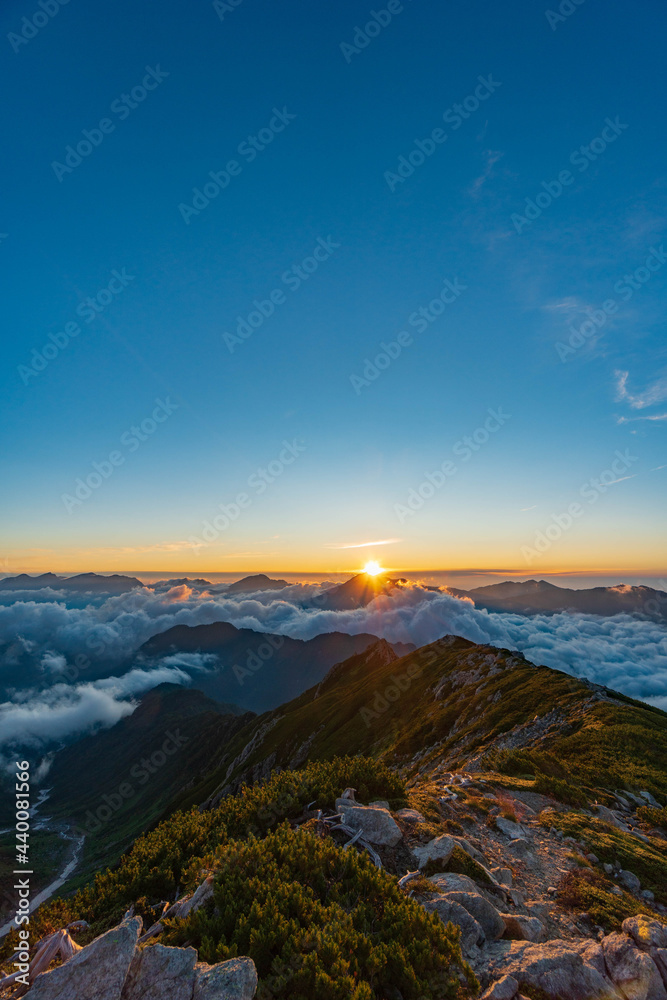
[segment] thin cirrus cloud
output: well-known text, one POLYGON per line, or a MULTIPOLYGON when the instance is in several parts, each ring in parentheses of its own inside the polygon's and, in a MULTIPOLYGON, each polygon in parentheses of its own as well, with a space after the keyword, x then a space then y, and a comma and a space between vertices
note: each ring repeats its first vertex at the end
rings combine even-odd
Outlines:
POLYGON ((403 539, 395 538, 360 543, 338 544, 330 544, 325 547, 330 549, 341 550, 365 548, 399 543, 403 539))
MULTIPOLYGON (((616 397, 618 401, 627 402, 632 409, 643 409, 661 402, 667 398, 667 376, 661 377, 645 388, 642 393, 633 393, 628 389, 629 371, 616 370, 615 374, 616 378, 616 397)), ((647 417, 643 419, 664 419, 665 415, 655 417, 647 417)), ((618 422, 626 422, 623 418, 618 422)))

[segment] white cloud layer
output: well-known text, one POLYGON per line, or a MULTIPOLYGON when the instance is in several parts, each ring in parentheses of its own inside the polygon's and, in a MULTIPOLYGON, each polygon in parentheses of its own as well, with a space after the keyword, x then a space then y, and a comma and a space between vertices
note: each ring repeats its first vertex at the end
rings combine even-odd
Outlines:
POLYGON ((655 623, 623 614, 608 618, 563 613, 528 617, 476 609, 470 601, 409 585, 363 608, 347 611, 331 611, 300 607, 320 590, 316 585, 294 585, 279 591, 229 595, 195 591, 184 583, 160 593, 144 587, 87 607, 67 607, 63 601, 22 600, 0 608, 0 642, 7 648, 0 679, 12 684, 11 700, 0 705, 0 743, 38 745, 113 724, 135 709, 135 697, 165 681, 187 684, 197 673, 213 668, 216 657, 191 653, 173 654, 154 667, 135 659, 137 650, 148 638, 175 625, 193 625, 227 621, 238 627, 308 639, 323 632, 372 633, 391 642, 410 642, 420 646, 450 633, 478 642, 521 650, 530 660, 584 677, 667 709, 667 630, 655 623), (62 683, 62 672, 82 651, 105 674, 124 671, 118 676, 89 679, 80 671, 75 683, 62 683), (52 684, 43 690, 21 688, 16 684, 17 658, 29 656, 40 668, 40 677, 52 684))

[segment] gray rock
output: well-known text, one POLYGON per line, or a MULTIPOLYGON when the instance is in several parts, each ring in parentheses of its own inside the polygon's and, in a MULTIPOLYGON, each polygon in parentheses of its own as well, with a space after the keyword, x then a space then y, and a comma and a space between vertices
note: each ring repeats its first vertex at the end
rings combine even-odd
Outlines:
POLYGON ((667 948, 653 948, 651 951, 651 955, 662 977, 664 983, 667 987, 667 948))
POLYGON ((195 982, 192 1000, 253 1000, 256 992, 258 979, 254 962, 248 957, 236 958, 211 966, 202 963, 195 966, 195 982))
POLYGON ((475 882, 467 876, 456 873, 445 872, 435 874, 429 877, 429 881, 433 883, 439 893, 444 893, 454 891, 470 892, 475 893, 479 892, 479 888, 475 882))
POLYGON ((481 1000, 512 1000, 517 994, 519 986, 518 982, 511 976, 504 976, 489 987, 482 996, 481 1000))
POLYGON ((658 802, 650 792, 644 790, 639 792, 640 796, 647 801, 649 805, 660 810, 661 806, 659 802, 658 802))
POLYGON ((512 888, 513 881, 513 877, 511 869, 503 867, 493 867, 489 869, 491 873, 499 883, 509 888, 512 888))
POLYGON ((612 865, 608 863, 604 863, 603 867, 606 874, 611 875, 613 871, 613 867, 612 865))
POLYGON ((612 933, 601 941, 608 975, 620 989, 627 1000, 667 1000, 667 993, 659 971, 651 956, 639 950, 630 935, 620 933, 612 933))
POLYGON ((481 926, 487 939, 493 941, 501 938, 505 930, 505 925, 500 914, 493 904, 478 892, 452 891, 446 894, 447 899, 458 903, 470 913, 481 926))
POLYGON ((641 888, 641 883, 638 877, 633 873, 629 871, 621 869, 618 874, 618 877, 622 884, 631 892, 638 893, 641 888))
POLYGON ((510 841, 509 848, 513 853, 520 857, 525 857, 532 852, 527 840, 521 837, 519 837, 510 841))
POLYGON ((461 928, 461 945, 464 952, 468 955, 474 947, 482 946, 487 939, 481 926, 468 910, 460 904, 445 896, 441 896, 437 899, 424 903, 423 907, 427 912, 436 913, 444 923, 450 922, 461 928))
POLYGON ((500 816, 496 816, 495 823, 498 829, 507 836, 513 839, 525 837, 526 833, 525 829, 519 824, 500 816))
POLYGON ((100 936, 62 965, 39 975, 24 1000, 120 1000, 122 990, 135 950, 142 927, 142 918, 136 917, 124 920, 120 925, 100 936))
POLYGON ((424 867, 429 860, 441 861, 446 864, 454 850, 456 843, 453 837, 447 835, 443 835, 432 840, 424 846, 418 847, 412 849, 414 855, 420 868, 424 867))
POLYGON ((541 990, 544 997, 554 1000, 622 1000, 621 995, 606 976, 602 975, 595 966, 586 961, 578 951, 563 940, 556 940, 538 944, 512 941, 509 950, 490 963, 490 971, 494 974, 504 973, 513 976, 519 983, 521 988, 530 987, 536 991, 541 990))
POLYGON ((667 948, 667 926, 645 914, 640 914, 625 919, 622 924, 622 930, 631 937, 640 948, 647 949, 651 947, 662 948, 667 948))
POLYGON ((402 838, 402 833, 389 811, 381 807, 362 806, 342 800, 337 800, 340 804, 339 810, 342 814, 344 822, 353 829, 362 831, 362 835, 369 843, 379 845, 394 846, 398 844, 402 838))
POLYGON ((465 838, 458 836, 452 836, 452 838, 460 848, 476 861, 484 867, 487 872, 487 860, 484 855, 465 838))
POLYGON ((545 928, 541 921, 536 917, 525 916, 520 914, 501 913, 500 915, 505 926, 505 930, 503 936, 508 939, 517 940, 522 940, 532 942, 539 942, 545 940, 546 934, 545 928))
POLYGON ((386 800, 374 800, 369 803, 369 807, 374 808, 380 808, 390 810, 390 803, 386 800))
POLYGON ((402 820, 407 822, 420 823, 424 823, 426 822, 425 818, 418 810, 410 808, 404 808, 396 811, 396 816, 402 820))
POLYGON ((136 951, 121 994, 121 1000, 192 1000, 195 978, 195 966, 197 962, 197 951, 193 948, 166 947, 159 943, 136 951))

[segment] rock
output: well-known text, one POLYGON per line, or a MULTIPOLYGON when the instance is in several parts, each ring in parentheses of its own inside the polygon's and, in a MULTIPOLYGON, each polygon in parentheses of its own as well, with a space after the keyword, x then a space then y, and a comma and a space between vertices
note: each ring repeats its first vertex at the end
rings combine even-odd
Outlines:
POLYGON ((207 901, 213 897, 214 891, 214 881, 213 876, 208 876, 198 887, 193 894, 175 903, 169 908, 165 914, 166 917, 174 917, 183 918, 202 907, 207 901))
POLYGON ((440 898, 424 903, 423 907, 427 912, 436 913, 444 923, 451 922, 461 928, 461 945, 464 952, 469 954, 472 948, 483 945, 486 939, 485 933, 478 922, 464 906, 442 895, 440 898))
POLYGON ((499 883, 511 889, 513 882, 513 877, 511 869, 503 867, 493 867, 489 869, 491 873, 499 883))
POLYGON ((652 951, 652 957, 659 971, 666 986, 667 986, 667 948, 654 948, 652 951))
POLYGON ((610 981, 591 964, 585 961, 581 954, 561 939, 538 944, 511 941, 510 950, 490 962, 490 971, 494 974, 503 973, 511 975, 519 982, 521 988, 529 988, 531 993, 541 991, 540 996, 546 1000, 620 1000, 620 995, 610 981))
POLYGON ((608 975, 620 989, 627 1000, 667 1000, 667 993, 657 966, 649 955, 639 950, 631 937, 627 934, 615 932, 607 936, 601 941, 608 975))
POLYGON ((524 905, 525 898, 522 892, 518 890, 514 889, 510 889, 508 893, 510 899, 513 905, 519 907, 524 905))
POLYGON ((524 857, 530 853, 530 846, 527 840, 520 837, 510 841, 509 848, 513 853, 521 857, 524 857))
POLYGON ((500 816, 496 816, 495 823, 498 829, 507 836, 512 839, 523 838, 526 832, 523 827, 519 824, 500 816))
POLYGON ((504 976, 487 989, 480 1000, 513 1000, 517 993, 519 986, 518 982, 511 976, 504 976))
POLYGON ((624 919, 622 925, 622 930, 631 937, 640 948, 648 949, 650 947, 667 948, 667 926, 645 914, 641 914, 624 919))
POLYGON ((402 838, 402 832, 387 809, 347 803, 343 800, 338 800, 337 805, 338 810, 342 813, 344 823, 356 831, 361 830, 363 836, 369 843, 379 845, 394 846, 398 844, 402 838))
POLYGON ((168 947, 158 944, 136 950, 121 995, 121 1000, 191 1000, 194 988, 197 953, 194 948, 168 947))
POLYGON ((608 863, 604 863, 603 867, 606 874, 611 875, 613 871, 613 867, 612 865, 608 863))
POLYGON ((417 810, 410 808, 404 808, 397 811, 396 816, 405 822, 420 823, 425 823, 426 821, 424 816, 417 810))
POLYGON ((658 809, 662 808, 660 804, 649 791, 640 791, 639 794, 651 806, 658 809))
POLYGON ((446 894, 445 898, 460 904, 470 913, 481 927, 487 939, 491 941, 499 939, 505 931, 505 925, 497 909, 487 899, 477 892, 452 891, 446 894))
POLYGON ((460 848, 476 861, 483 866, 486 871, 487 860, 485 856, 465 838, 453 835, 452 838, 460 848))
POLYGON ((596 806, 598 818, 604 822, 628 833, 628 826, 611 810, 603 805, 596 806))
POLYGON ((429 877, 429 881, 433 883, 439 893, 444 893, 454 891, 470 892, 475 893, 479 892, 479 888, 475 882, 467 876, 461 874, 449 872, 443 872, 429 877))
POLYGON ((508 939, 535 942, 543 941, 546 936, 545 928, 541 921, 535 917, 530 917, 519 914, 515 914, 501 913, 500 916, 504 923, 505 929, 503 936, 508 939))
POLYGON ((236 958, 211 966, 202 963, 195 966, 195 982, 192 1000, 253 1000, 257 989, 258 978, 254 962, 248 957, 236 958))
POLYGON ((457 843, 452 836, 443 835, 432 840, 424 846, 418 847, 412 849, 414 855, 420 868, 424 867, 428 861, 433 860, 442 861, 444 865, 449 859, 457 843))
POLYGON ((596 864, 599 863, 599 858, 593 853, 587 853, 585 856, 588 861, 592 864, 596 864))
POLYGON ((629 871, 621 869, 618 874, 618 878, 629 891, 634 893, 638 893, 641 887, 641 883, 639 879, 636 875, 629 871))
POLYGON ((380 808, 390 810, 390 805, 388 801, 384 800, 374 800, 369 803, 369 808, 380 808))
POLYGON ((134 917, 125 920, 119 925, 100 936, 62 965, 39 975, 24 1000, 105 1000, 119 1000, 142 927, 142 918, 134 917))
POLYGON ((655 899, 655 894, 650 890, 642 890, 640 894, 645 901, 652 903, 655 899))

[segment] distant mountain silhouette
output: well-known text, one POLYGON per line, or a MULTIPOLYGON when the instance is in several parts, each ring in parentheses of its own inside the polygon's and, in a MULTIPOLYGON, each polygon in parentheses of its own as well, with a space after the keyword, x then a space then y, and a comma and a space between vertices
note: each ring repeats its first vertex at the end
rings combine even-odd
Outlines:
POLYGON ((108 576, 100 575, 95 573, 79 574, 68 578, 58 576, 52 573, 45 573, 35 577, 24 573, 14 577, 8 577, 0 580, 0 590, 36 590, 48 587, 60 590, 65 590, 82 593, 87 592, 119 594, 144 585, 137 578, 115 574, 108 576))
POLYGON ((477 607, 492 611, 517 613, 527 615, 543 613, 551 614, 564 611, 610 616, 622 613, 640 614, 662 621, 667 621, 667 593, 644 586, 631 586, 622 584, 612 587, 599 587, 579 590, 559 587, 543 580, 531 580, 523 582, 508 581, 467 591, 447 588, 454 596, 471 598, 477 607))
MULTIPOLYGON (((238 704, 248 711, 265 711, 297 696, 314 684, 319 683, 333 665, 363 651, 379 640, 371 634, 350 635, 339 632, 324 633, 308 640, 304 640, 238 628, 226 621, 195 626, 179 625, 155 635, 140 647, 139 656, 153 659, 179 652, 216 654, 222 668, 208 674, 197 674, 193 679, 193 685, 218 700, 238 704)), ((395 644, 394 648, 400 656, 414 648, 409 644, 395 644)))
POLYGON ((274 580, 263 574, 258 574, 246 577, 235 582, 225 589, 225 593, 253 592, 257 591, 276 590, 283 589, 289 585, 287 581, 283 580, 274 580))
POLYGON ((384 574, 372 575, 361 573, 351 578, 344 583, 330 589, 308 602, 306 606, 329 610, 349 610, 366 606, 379 595, 389 595, 394 588, 407 581, 400 579, 392 579, 384 574))

